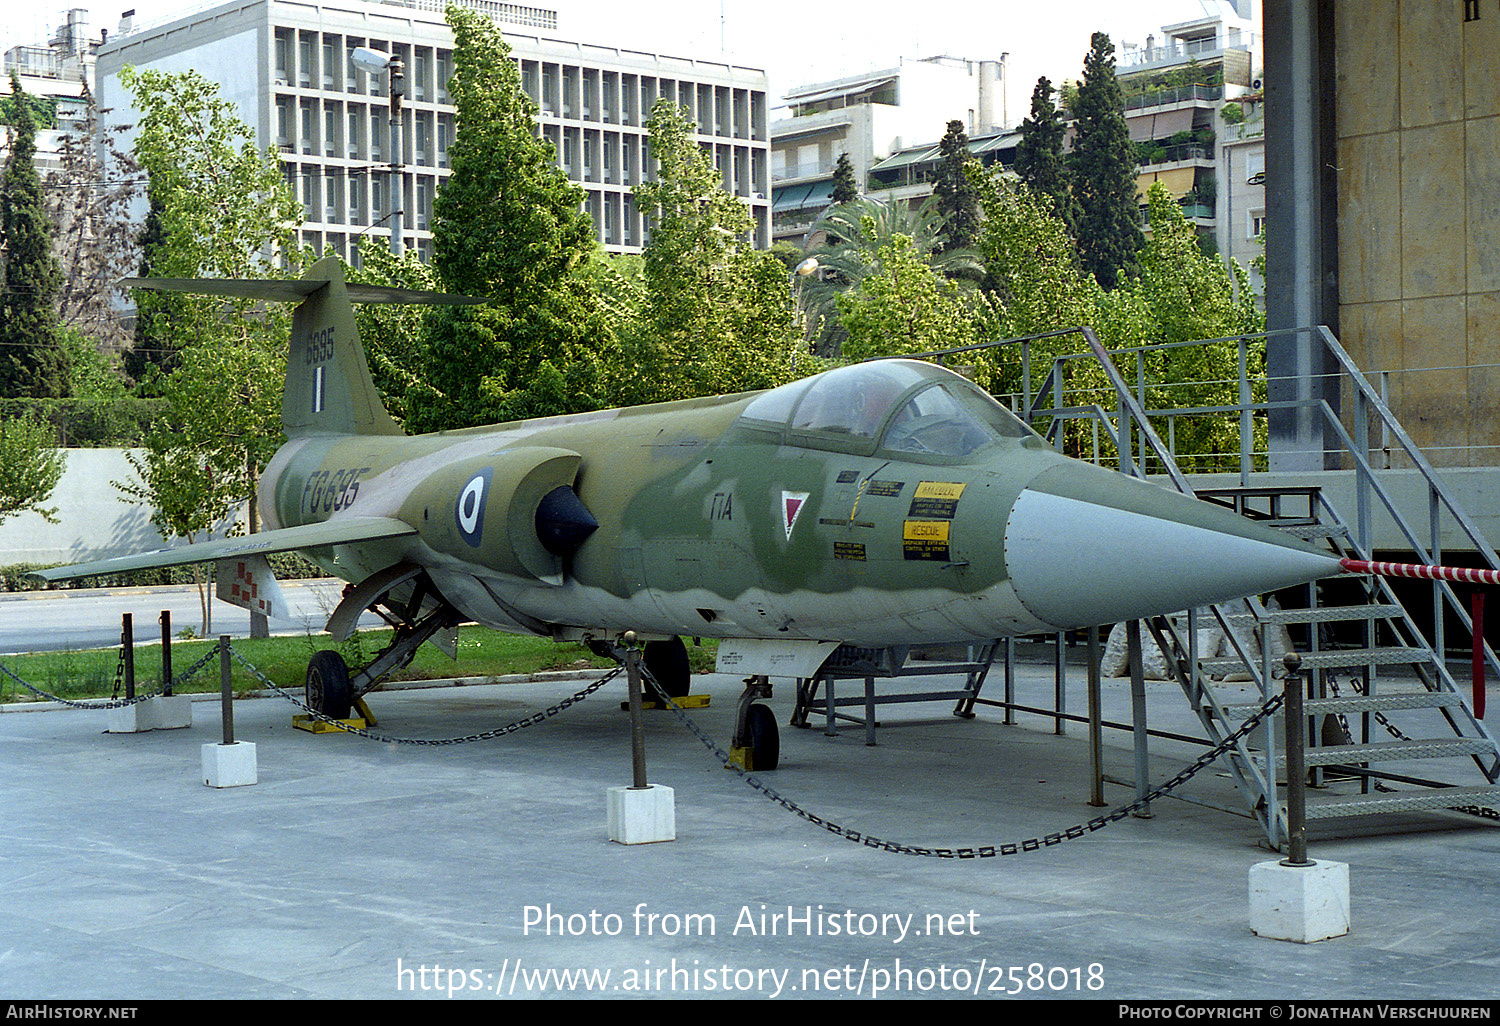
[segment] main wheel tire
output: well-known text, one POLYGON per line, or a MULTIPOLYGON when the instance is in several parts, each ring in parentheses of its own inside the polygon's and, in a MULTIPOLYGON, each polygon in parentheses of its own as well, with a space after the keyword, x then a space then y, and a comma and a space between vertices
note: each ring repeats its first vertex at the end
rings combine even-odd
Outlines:
POLYGON ((316 712, 333 719, 347 719, 350 715, 353 699, 353 693, 347 664, 338 652, 331 650, 321 650, 313 655, 309 663, 305 684, 305 696, 308 707, 316 712))
MULTIPOLYGON (((646 668, 668 696, 675 699, 684 697, 690 692, 691 670, 685 644, 679 636, 669 640, 648 642, 644 647, 643 660, 646 668)), ((648 700, 652 700, 655 696, 648 686, 643 695, 648 700)))
POLYGON ((747 711, 746 730, 750 751, 750 764, 755 771, 768 771, 777 769, 779 762, 779 732, 774 713, 768 706, 753 703, 747 711))

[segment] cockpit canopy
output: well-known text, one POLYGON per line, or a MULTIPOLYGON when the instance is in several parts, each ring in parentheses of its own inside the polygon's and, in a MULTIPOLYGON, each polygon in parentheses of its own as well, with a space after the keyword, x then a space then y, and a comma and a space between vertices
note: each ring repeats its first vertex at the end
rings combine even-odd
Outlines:
POLYGON ((740 425, 756 433, 781 432, 785 440, 815 448, 854 453, 870 453, 878 449, 906 456, 962 458, 997 440, 1036 438, 1033 432, 985 392, 958 375, 931 364, 907 360, 883 360, 842 367, 773 389, 752 401, 741 414, 740 425))

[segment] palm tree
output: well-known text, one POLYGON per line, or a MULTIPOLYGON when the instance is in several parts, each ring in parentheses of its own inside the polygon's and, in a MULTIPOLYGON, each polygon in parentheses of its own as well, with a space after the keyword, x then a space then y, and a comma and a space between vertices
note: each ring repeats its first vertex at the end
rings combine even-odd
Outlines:
POLYGON ((814 333, 816 354, 826 357, 838 355, 846 335, 838 319, 837 296, 858 286, 868 275, 880 273, 880 253, 898 234, 908 238, 917 252, 927 258, 932 269, 956 281, 975 285, 983 278, 984 268, 974 249, 958 248, 944 251, 946 218, 939 213, 934 196, 917 205, 866 197, 829 207, 808 234, 828 240, 808 253, 818 261, 818 274, 803 284, 800 300, 807 324, 814 333))

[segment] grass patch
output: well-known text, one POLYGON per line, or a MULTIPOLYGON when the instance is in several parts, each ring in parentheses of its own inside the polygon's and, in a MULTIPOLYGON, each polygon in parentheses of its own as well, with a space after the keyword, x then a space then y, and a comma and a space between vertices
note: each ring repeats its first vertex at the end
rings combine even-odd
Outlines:
MULTIPOLYGON (((486 677, 551 670, 608 668, 615 664, 574 643, 556 643, 544 638, 508 634, 473 625, 460 628, 456 661, 429 645, 423 645, 409 666, 391 675, 391 681, 459 677, 486 677)), ((316 651, 327 648, 338 650, 352 668, 365 664, 390 642, 393 632, 386 628, 358 632, 343 644, 335 644, 324 634, 233 641, 233 649, 280 687, 301 690, 309 660, 316 651)), ((119 648, 0 656, 0 664, 35 687, 64 699, 107 698, 113 695, 119 648)), ((134 650, 137 694, 154 692, 160 688, 161 662, 159 645, 138 644, 134 650)), ((213 640, 174 641, 171 648, 173 674, 179 676, 217 645, 213 640)), ((218 692, 220 685, 218 659, 212 659, 188 681, 177 687, 176 694, 218 692)), ((710 672, 717 644, 706 640, 701 647, 688 643, 688 651, 694 672, 710 672)), ((239 661, 231 660, 231 681, 236 693, 264 687, 239 661)), ((29 701, 39 697, 0 673, 0 702, 29 701)))

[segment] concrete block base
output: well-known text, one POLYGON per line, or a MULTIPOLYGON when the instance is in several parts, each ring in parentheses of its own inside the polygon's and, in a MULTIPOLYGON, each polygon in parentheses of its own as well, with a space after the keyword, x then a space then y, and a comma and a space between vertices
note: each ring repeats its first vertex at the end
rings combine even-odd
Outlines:
POLYGON ((130 733, 150 731, 157 727, 156 711, 149 700, 125 706, 106 709, 107 721, 105 732, 112 733, 130 733))
POLYGON ((179 729, 192 727, 192 703, 190 697, 185 695, 176 696, 159 696, 152 698, 141 704, 151 706, 155 722, 154 729, 179 729))
POLYGON ((190 727, 192 723, 191 700, 188 695, 176 696, 155 696, 130 705, 107 709, 106 733, 133 733, 159 729, 178 729, 190 727))
POLYGON ((610 788, 608 792, 608 819, 610 840, 623 844, 651 843, 675 840, 675 797, 673 789, 659 785, 651 785, 645 788, 622 787, 610 788))
POLYGON ((1254 865, 1249 872, 1250 925, 1254 934, 1273 939, 1311 943, 1345 935, 1350 929, 1349 875, 1347 863, 1314 860, 1309 866, 1287 866, 1276 860, 1254 865))
POLYGON ((233 744, 206 744, 201 747, 202 775, 207 786, 221 788, 256 784, 258 780, 258 769, 255 743, 237 742, 233 744))

